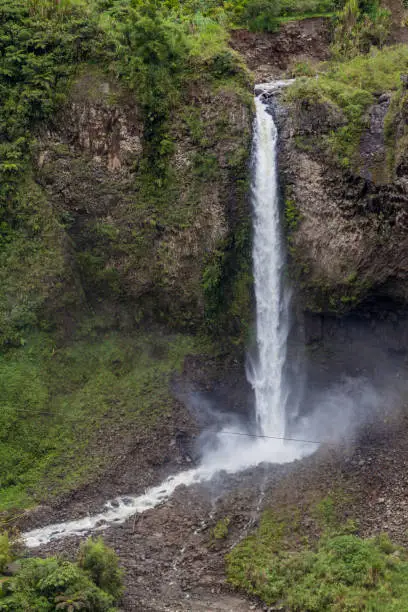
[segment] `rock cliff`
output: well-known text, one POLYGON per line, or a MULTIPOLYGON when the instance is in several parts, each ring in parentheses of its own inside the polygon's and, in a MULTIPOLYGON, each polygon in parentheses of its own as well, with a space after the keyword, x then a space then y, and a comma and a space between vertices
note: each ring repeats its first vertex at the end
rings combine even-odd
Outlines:
POLYGON ((114 321, 114 314, 128 320, 131 325, 143 320, 164 322, 172 328, 199 327, 211 323, 216 326, 218 314, 222 319, 221 306, 230 310, 229 330, 239 335, 248 323, 249 300, 231 289, 235 282, 250 288, 250 264, 249 210, 247 198, 247 167, 251 135, 251 109, 250 98, 226 85, 212 92, 202 87, 191 91, 190 101, 172 121, 169 163, 171 178, 162 186, 147 166, 143 142, 143 119, 133 96, 116 82, 95 71, 88 70, 75 80, 66 103, 50 124, 39 129, 36 151, 35 179, 41 186, 52 211, 64 229, 69 241, 70 265, 76 273, 87 304, 114 321), (212 292, 218 303, 206 303, 206 291, 212 292), (231 300, 226 302, 229 291, 231 300))
MULTIPOLYGON (((366 128, 360 136, 357 166, 346 171, 319 146, 319 138, 344 126, 344 115, 326 105, 301 103, 290 107, 282 132, 282 166, 285 184, 286 210, 290 226, 290 248, 293 259, 293 271, 300 283, 306 311, 327 313, 344 313, 357 308, 368 298, 389 299, 406 304, 408 297, 408 256, 407 227, 408 183, 403 167, 403 159, 396 160, 392 169, 387 166, 387 150, 384 124, 390 102, 389 95, 381 93, 366 112, 366 128)), ((398 131, 406 121, 399 115, 398 131)))

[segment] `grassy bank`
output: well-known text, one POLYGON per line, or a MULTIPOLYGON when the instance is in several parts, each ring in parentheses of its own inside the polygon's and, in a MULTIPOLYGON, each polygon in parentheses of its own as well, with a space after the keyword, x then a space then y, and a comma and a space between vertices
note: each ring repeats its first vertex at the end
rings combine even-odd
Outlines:
POLYGON ((227 574, 230 583, 250 594, 257 596, 268 605, 276 605, 295 611, 309 610, 314 612, 354 610, 390 611, 405 610, 408 604, 408 554, 406 550, 393 544, 385 534, 368 540, 358 537, 356 524, 350 520, 345 524, 338 524, 338 516, 342 514, 340 506, 347 500, 337 500, 336 495, 324 498, 309 508, 308 531, 304 531, 305 515, 301 516, 296 508, 288 507, 278 511, 270 510, 264 512, 257 531, 237 545, 227 557, 227 574))
POLYGON ((170 415, 174 402, 170 390, 170 377, 181 370, 185 355, 209 350, 209 345, 192 337, 156 334, 143 334, 131 337, 117 332, 111 332, 94 339, 84 338, 57 349, 49 335, 39 333, 31 336, 23 348, 12 350, 0 358, 1 377, 0 386, 2 400, 0 444, 0 511, 21 507, 65 493, 86 482, 109 465, 113 454, 119 450, 114 447, 116 439, 129 440, 137 435, 151 432, 160 419, 170 415))

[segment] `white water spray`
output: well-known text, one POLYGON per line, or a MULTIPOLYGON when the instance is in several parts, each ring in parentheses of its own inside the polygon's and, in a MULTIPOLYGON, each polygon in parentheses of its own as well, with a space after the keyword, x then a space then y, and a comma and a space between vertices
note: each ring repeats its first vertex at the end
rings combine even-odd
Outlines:
MULTIPOLYGON (((258 357, 250 378, 255 390, 257 420, 262 434, 283 438, 285 431, 285 412, 287 400, 283 371, 286 357, 286 347, 288 331, 288 297, 282 288, 282 267, 284 263, 281 235, 277 180, 277 130, 271 115, 261 98, 257 96, 254 142, 254 179, 252 184, 254 215, 254 269, 257 310, 257 329, 258 357)), ((246 438, 241 430, 236 429, 237 437, 220 431, 218 449, 208 454, 198 468, 182 472, 167 479, 159 485, 148 490, 144 495, 121 497, 107 503, 99 514, 41 528, 22 534, 27 547, 35 547, 53 540, 75 535, 83 536, 93 530, 103 530, 110 524, 121 523, 134 514, 143 512, 165 502, 181 484, 187 486, 210 480, 220 470, 233 473, 264 462, 275 463, 287 463, 312 452, 317 447, 279 439, 257 438, 246 438)), ((285 86, 284 81, 258 86, 256 91, 269 91, 285 86)))

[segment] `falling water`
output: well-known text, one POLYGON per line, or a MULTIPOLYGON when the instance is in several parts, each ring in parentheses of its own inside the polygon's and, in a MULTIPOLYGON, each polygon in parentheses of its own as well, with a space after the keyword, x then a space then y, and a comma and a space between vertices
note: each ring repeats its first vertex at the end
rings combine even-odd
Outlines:
MULTIPOLYGON (((286 357, 288 298, 282 283, 282 268, 284 261, 279 214, 276 160, 277 154, 277 130, 268 108, 262 101, 262 94, 256 98, 256 115, 254 139, 254 178, 252 187, 254 215, 254 269, 257 310, 257 329, 258 357, 252 368, 250 379, 255 391, 257 421, 263 437, 246 437, 246 432, 230 426, 227 431, 221 431, 218 436, 218 448, 206 454, 200 466, 168 478, 159 485, 148 490, 143 495, 120 497, 107 502, 100 513, 80 519, 42 527, 23 534, 23 538, 27 546, 35 547, 53 540, 75 535, 82 536, 92 531, 105 529, 108 525, 121 523, 134 514, 141 513, 166 501, 180 485, 188 486, 210 480, 220 469, 232 474, 263 462, 286 463, 314 451, 316 446, 304 445, 279 439, 284 436, 287 395, 283 372, 286 357)), ((285 81, 258 86, 261 91, 269 91, 285 86, 285 81)))
MULTIPOLYGON (((282 269, 284 264, 279 203, 277 165, 277 154, 278 132, 270 109, 263 101, 263 92, 256 99, 256 126, 254 140, 254 176, 252 185, 254 217, 254 249, 253 254, 257 319, 257 360, 252 366, 251 380, 255 393, 257 422, 262 433, 268 435, 285 436, 285 411, 287 399, 283 372, 285 363, 288 331, 288 296, 282 284, 282 269)), ((284 84, 279 83, 268 87, 269 91, 284 84)))

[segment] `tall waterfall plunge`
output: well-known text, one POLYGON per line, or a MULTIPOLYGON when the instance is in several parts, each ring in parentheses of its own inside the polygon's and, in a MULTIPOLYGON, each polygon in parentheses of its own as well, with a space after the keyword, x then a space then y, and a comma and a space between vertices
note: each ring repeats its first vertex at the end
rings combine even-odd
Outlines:
POLYGON ((284 382, 283 369, 285 364, 288 329, 288 301, 282 285, 282 272, 284 257, 282 245, 278 190, 277 161, 277 151, 278 133, 272 116, 267 106, 262 102, 262 95, 255 100, 256 110, 254 141, 254 174, 252 187, 254 216, 254 240, 253 259, 255 286, 257 321, 257 343, 258 353, 256 362, 252 366, 252 372, 248 374, 254 388, 257 421, 263 434, 283 437, 285 433, 285 411, 287 399, 284 382))
MULTIPOLYGON (((145 511, 165 502, 181 484, 188 486, 210 480, 220 469, 232 474, 263 462, 274 463, 286 463, 313 452, 317 446, 282 440, 285 432, 287 393, 284 377, 288 328, 288 296, 283 287, 282 276, 284 256, 282 243, 277 181, 277 130, 272 116, 260 97, 255 98, 256 110, 253 153, 254 171, 252 188, 254 217, 254 245, 253 254, 257 315, 256 319, 258 355, 248 375, 255 391, 256 415, 261 437, 246 436, 247 432, 231 425, 218 434, 218 447, 204 455, 202 462, 198 467, 171 476, 157 486, 146 491, 143 495, 120 497, 107 502, 100 513, 80 519, 42 527, 23 534, 26 546, 35 547, 53 540, 76 535, 83 536, 92 531, 102 531, 112 524, 120 524, 133 515, 145 511)), ((283 81, 262 85, 258 89, 269 91, 284 86, 283 81)))

